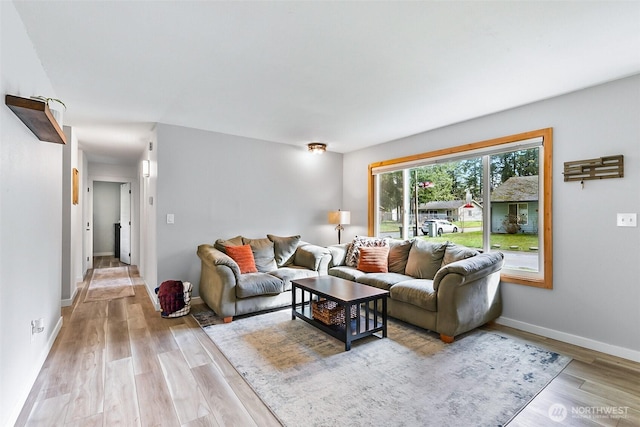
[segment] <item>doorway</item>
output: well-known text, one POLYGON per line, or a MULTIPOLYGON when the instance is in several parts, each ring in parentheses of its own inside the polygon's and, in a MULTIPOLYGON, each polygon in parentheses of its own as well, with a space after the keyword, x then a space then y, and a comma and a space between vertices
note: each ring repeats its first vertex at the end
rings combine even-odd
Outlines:
POLYGON ((88 223, 86 239, 91 240, 90 245, 92 249, 89 253, 94 257, 111 257, 125 264, 131 264, 131 182, 115 182, 93 181, 92 202, 92 211, 90 217, 92 221, 88 223))

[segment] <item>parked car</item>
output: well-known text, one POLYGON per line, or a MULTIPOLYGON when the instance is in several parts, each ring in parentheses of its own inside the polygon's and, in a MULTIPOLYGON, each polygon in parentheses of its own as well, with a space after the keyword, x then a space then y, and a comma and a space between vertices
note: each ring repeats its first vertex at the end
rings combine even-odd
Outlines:
POLYGON ((435 232, 439 237, 444 233, 458 233, 458 227, 446 220, 425 220, 422 226, 422 231, 424 235, 430 236, 430 230, 432 226, 435 226, 435 232))

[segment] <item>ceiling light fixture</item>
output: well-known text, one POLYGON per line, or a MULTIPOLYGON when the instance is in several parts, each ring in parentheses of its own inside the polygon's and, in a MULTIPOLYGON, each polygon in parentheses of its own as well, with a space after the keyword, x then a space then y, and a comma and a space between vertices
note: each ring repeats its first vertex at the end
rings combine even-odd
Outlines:
POLYGON ((325 152, 326 150, 327 145, 325 143, 313 142, 307 145, 310 152, 314 154, 321 154, 325 152))

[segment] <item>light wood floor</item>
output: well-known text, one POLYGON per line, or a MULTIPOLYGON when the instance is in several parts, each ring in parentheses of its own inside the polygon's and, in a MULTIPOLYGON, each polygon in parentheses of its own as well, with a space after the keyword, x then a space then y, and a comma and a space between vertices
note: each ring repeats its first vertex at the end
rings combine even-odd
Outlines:
MULTIPOLYGON (((135 287, 136 296, 108 301, 83 303, 90 273, 74 304, 62 310, 64 324, 46 361, 17 422, 17 426, 207 426, 279 426, 278 422, 190 316, 163 320, 154 308, 143 285, 135 287)), ((493 325, 485 328, 497 330, 502 334, 570 356, 574 359, 509 425, 514 426, 640 426, 640 364, 501 326, 493 325), (548 417, 549 407, 561 403, 568 411, 567 419, 557 424, 548 417), (616 411, 621 415, 612 418, 601 411, 616 411), (584 417, 571 413, 573 407, 584 417)), ((97 267, 118 266, 118 260, 100 259, 93 264, 97 267)), ((192 311, 203 310, 205 306, 192 306, 192 311)))

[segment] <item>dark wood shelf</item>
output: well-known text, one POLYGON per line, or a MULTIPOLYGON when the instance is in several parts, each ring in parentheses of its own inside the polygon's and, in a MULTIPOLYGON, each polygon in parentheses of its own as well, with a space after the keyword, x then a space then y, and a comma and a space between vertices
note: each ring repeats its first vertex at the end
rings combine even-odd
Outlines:
POLYGON ((19 97, 7 94, 5 98, 5 103, 36 136, 39 140, 47 142, 62 144, 66 144, 66 138, 62 130, 53 116, 46 102, 33 99, 19 97))

